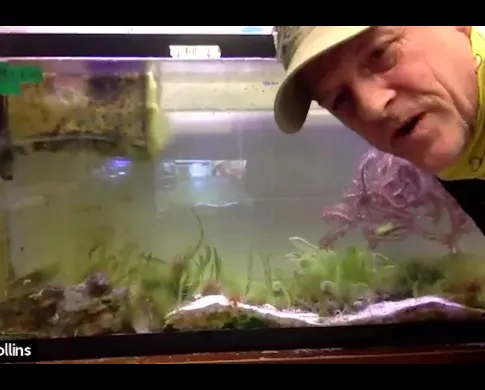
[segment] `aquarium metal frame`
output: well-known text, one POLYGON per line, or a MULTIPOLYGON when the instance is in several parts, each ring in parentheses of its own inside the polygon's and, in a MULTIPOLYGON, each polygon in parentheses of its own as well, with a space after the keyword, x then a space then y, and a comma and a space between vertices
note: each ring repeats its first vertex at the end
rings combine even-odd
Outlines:
MULTIPOLYGON (((432 321, 419 323, 370 325, 328 327, 280 328, 245 330, 219 330, 153 333, 149 334, 109 335, 103 336, 39 339, 35 339, 36 361, 78 360, 108 358, 150 356, 162 356, 213 353, 264 351, 281 351, 311 349, 344 349, 424 347, 467 345, 485 345, 484 321, 432 321)), ((21 340, 9 340, 15 342, 21 340)))
POLYGON ((273 35, 215 35, 209 34, 199 35, 185 34, 181 35, 169 34, 51 34, 5 33, 0 35, 0 57, 88 57, 162 58, 171 58, 169 46, 174 45, 190 46, 205 45, 218 45, 221 50, 221 58, 225 59, 234 58, 276 58, 273 35))

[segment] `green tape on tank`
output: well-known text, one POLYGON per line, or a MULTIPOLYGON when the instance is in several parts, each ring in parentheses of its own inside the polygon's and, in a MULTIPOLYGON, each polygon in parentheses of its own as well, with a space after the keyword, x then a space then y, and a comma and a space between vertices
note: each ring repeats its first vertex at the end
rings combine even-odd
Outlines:
POLYGON ((21 91, 21 85, 27 83, 40 83, 43 79, 43 71, 41 67, 32 65, 26 65, 10 64, 6 62, 0 62, 0 95, 19 95, 21 91))

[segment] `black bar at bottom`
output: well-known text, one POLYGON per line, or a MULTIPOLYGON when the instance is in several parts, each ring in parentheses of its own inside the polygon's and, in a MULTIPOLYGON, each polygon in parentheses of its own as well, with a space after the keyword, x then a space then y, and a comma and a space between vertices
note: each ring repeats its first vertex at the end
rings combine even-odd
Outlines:
POLYGON ((142 356, 171 355, 203 353, 242 352, 251 351, 336 348, 347 349, 382 347, 400 347, 468 344, 485 343, 485 325, 484 321, 474 322, 433 322, 360 326, 354 326, 269 329, 178 332, 171 332, 155 334, 121 335, 49 339, 39 339, 35 341, 36 361, 91 359, 142 356))

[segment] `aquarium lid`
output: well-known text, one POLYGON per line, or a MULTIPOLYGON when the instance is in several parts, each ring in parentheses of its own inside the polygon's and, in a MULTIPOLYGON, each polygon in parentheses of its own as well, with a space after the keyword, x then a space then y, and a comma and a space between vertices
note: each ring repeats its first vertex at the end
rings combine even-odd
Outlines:
MULTIPOLYGON (((163 34, 143 33, 131 34, 109 33, 26 33, 17 32, 13 33, 1 33, 0 57, 8 59, 13 58, 73 57, 78 58, 89 57, 114 58, 173 58, 176 53, 180 54, 180 47, 187 48, 184 52, 191 54, 205 51, 193 47, 205 46, 211 49, 207 52, 214 53, 220 51, 220 55, 214 57, 227 59, 236 58, 275 58, 275 52, 272 35, 246 34, 163 34), (174 46, 179 48, 174 50, 174 46)), ((203 59, 212 59, 209 55, 203 59)), ((199 55, 196 59, 202 59, 199 55)))

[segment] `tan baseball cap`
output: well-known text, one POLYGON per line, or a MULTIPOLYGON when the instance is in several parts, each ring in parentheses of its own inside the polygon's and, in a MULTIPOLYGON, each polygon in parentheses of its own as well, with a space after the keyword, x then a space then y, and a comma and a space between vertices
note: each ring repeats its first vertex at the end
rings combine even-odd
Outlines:
POLYGON ((277 92, 274 104, 274 114, 278 127, 284 132, 290 134, 298 132, 303 126, 308 114, 312 99, 309 93, 303 85, 296 80, 298 72, 311 61, 333 48, 347 41, 373 26, 275 26, 274 32, 276 49, 278 58, 286 70, 286 75, 277 92))

